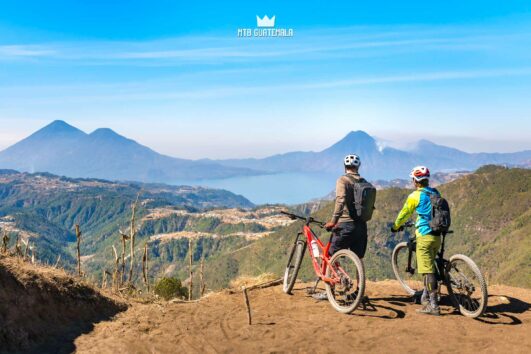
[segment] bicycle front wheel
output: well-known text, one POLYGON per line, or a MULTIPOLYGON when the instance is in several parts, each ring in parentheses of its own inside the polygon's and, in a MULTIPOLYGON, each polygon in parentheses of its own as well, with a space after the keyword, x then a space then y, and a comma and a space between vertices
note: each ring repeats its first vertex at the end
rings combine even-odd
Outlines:
POLYGON ((481 272, 475 263, 467 256, 460 254, 456 254, 451 257, 446 270, 447 278, 445 282, 449 293, 455 305, 464 316, 472 318, 476 318, 482 315, 487 307, 488 295, 486 282, 481 272))
POLYGON ((325 282, 328 299, 332 307, 339 312, 348 314, 354 311, 359 305, 364 297, 365 283, 365 275, 363 263, 356 254, 349 250, 344 249, 335 253, 332 257, 326 271, 326 277, 333 279, 336 283, 325 282))
POLYGON ((416 254, 412 251, 410 269, 407 270, 409 250, 407 242, 401 242, 394 248, 392 256, 392 264, 394 275, 408 295, 414 295, 417 293, 422 292, 424 286, 422 275, 418 273, 416 258, 416 254))
POLYGON ((283 286, 283 290, 286 294, 290 294, 293 288, 296 281, 299 270, 301 265, 305 250, 306 246, 306 242, 302 240, 298 239, 294 244, 291 251, 286 269, 284 275, 283 286))

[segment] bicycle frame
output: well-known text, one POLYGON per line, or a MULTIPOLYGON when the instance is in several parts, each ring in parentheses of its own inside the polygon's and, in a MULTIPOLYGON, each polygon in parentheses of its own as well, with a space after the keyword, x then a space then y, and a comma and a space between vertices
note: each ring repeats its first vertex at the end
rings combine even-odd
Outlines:
MULTIPOLYGON (((334 235, 332 232, 330 239, 326 245, 322 243, 322 242, 308 225, 303 225, 303 232, 306 238, 306 242, 307 248, 312 260, 312 264, 315 272, 318 277, 323 281, 332 284, 338 283, 335 279, 326 277, 325 274, 330 260, 329 251, 331 244, 331 240, 334 235), (316 241, 317 245, 320 249, 320 257, 318 258, 313 255, 311 247, 311 243, 314 239, 316 241)), ((331 267, 334 277, 338 276, 333 267, 331 267)), ((303 233, 299 233, 300 236, 303 233)))
MULTIPOLYGON (((283 211, 280 213, 287 215, 293 220, 297 219, 305 221, 301 232, 298 233, 295 242, 297 243, 301 235, 304 235, 306 239, 306 245, 312 259, 312 264, 316 275, 321 280, 332 285, 339 283, 336 279, 340 278, 336 272, 335 267, 331 267, 332 276, 333 278, 326 277, 326 272, 330 264, 330 258, 329 251, 332 239, 334 236, 334 231, 333 231, 327 244, 325 245, 317 236, 310 227, 310 223, 315 223, 323 227, 324 223, 316 220, 309 216, 307 217, 303 217, 283 211), (320 250, 320 257, 314 257, 311 247, 312 241, 316 242, 317 246, 320 250)), ((338 262, 337 266, 337 270, 348 275, 338 262)))

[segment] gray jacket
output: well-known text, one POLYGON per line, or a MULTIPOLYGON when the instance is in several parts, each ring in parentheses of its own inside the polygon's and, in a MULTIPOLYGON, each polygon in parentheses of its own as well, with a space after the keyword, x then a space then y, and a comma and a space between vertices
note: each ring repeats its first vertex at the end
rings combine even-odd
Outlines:
POLYGON ((347 174, 350 178, 344 175, 339 177, 336 183, 336 192, 335 207, 331 222, 336 223, 350 222, 354 221, 351 216, 351 213, 354 209, 354 195, 353 190, 355 181, 357 181, 362 177, 357 173, 347 172, 347 174))

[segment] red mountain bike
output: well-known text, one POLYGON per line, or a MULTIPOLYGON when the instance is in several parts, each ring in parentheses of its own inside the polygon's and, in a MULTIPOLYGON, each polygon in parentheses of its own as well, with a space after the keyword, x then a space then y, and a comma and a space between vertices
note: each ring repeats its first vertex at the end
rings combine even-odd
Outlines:
POLYGON ((325 246, 309 226, 315 224, 324 229, 324 223, 316 220, 311 217, 304 217, 286 212, 281 212, 293 220, 298 219, 306 221, 301 230, 297 235, 289 257, 284 276, 283 289, 285 293, 290 294, 296 281, 306 247, 310 253, 314 270, 318 278, 324 282, 328 299, 333 308, 342 313, 348 314, 354 311, 360 304, 364 296, 365 284, 365 275, 363 263, 356 254, 349 250, 345 249, 337 251, 333 256, 328 255, 331 241, 338 229, 333 230, 329 241, 325 246))

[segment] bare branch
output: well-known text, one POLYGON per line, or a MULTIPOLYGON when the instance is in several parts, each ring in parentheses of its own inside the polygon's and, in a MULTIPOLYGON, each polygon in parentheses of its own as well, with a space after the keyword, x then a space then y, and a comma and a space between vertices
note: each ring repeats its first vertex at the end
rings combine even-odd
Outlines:
POLYGON ((130 266, 128 282, 132 283, 134 264, 135 239, 136 235, 136 224, 135 226, 137 208, 139 199, 141 193, 141 189, 137 194, 135 202, 131 205, 132 210, 130 226, 130 240, 131 238, 130 247, 130 266))
POLYGON ((59 255, 54 266, 54 268, 57 268, 59 266, 61 259, 61 254, 59 254, 59 255))
POLYGON ((204 295, 205 290, 204 273, 204 257, 201 258, 200 269, 200 297, 203 297, 204 295))
POLYGON ((188 299, 189 301, 192 300, 193 284, 193 274, 192 270, 193 260, 193 255, 192 240, 193 239, 189 238, 189 280, 190 278, 189 285, 189 290, 188 299))
POLYGON ((250 303, 247 291, 247 288, 243 287, 242 286, 242 291, 246 308, 248 319, 248 325, 251 325, 252 323, 252 317, 250 303))
POLYGON ((81 259, 80 252, 80 248, 81 236, 82 236, 79 225, 77 223, 75 226, 75 230, 77 242, 77 254, 78 276, 80 277, 82 276, 81 267, 81 262, 80 257, 81 259))
POLYGON ((143 280, 148 292, 149 292, 149 288, 148 267, 148 244, 146 241, 144 248, 144 252, 142 260, 142 266, 143 276, 143 280))

